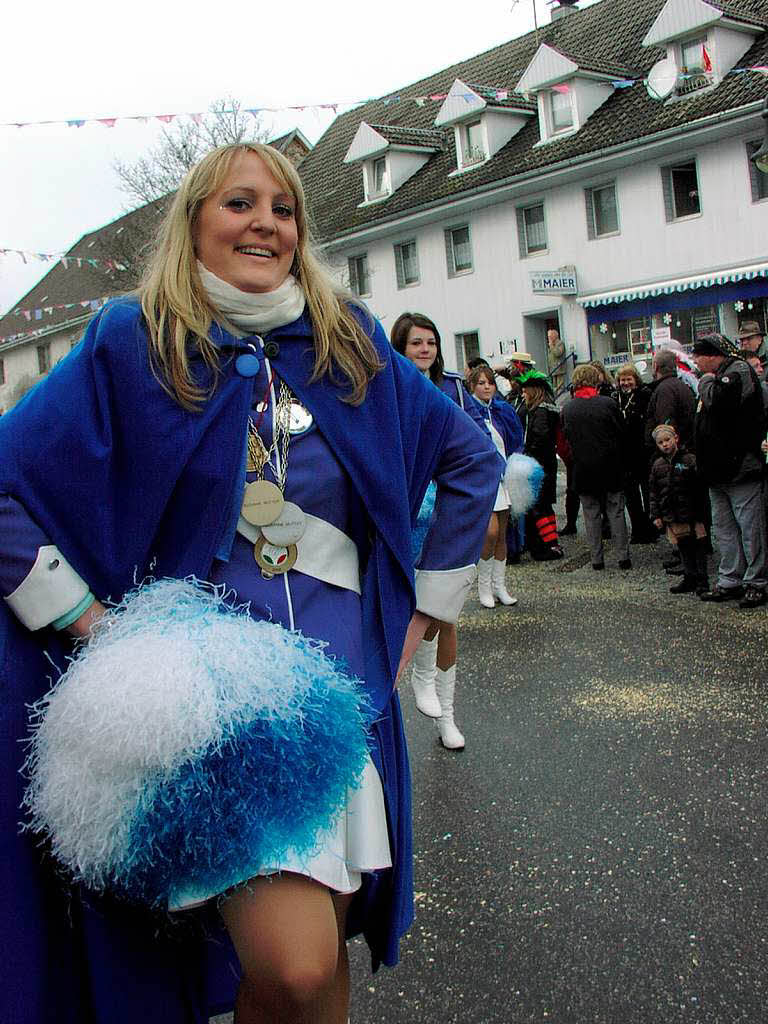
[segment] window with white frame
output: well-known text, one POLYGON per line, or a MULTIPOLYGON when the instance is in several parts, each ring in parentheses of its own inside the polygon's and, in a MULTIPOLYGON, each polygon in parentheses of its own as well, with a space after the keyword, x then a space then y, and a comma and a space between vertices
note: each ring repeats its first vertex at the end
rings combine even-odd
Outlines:
POLYGON ((615 182, 585 189, 585 195, 588 239, 594 239, 619 233, 618 209, 615 182))
POLYGON ((37 346, 38 374, 46 374, 51 368, 51 348, 50 343, 45 343, 37 346))
POLYGON ((454 334, 457 364, 461 369, 465 368, 470 360, 480 355, 479 336, 477 331, 472 331, 454 334))
POLYGON ((360 255, 348 258, 349 287, 351 291, 359 296, 365 296, 370 295, 370 277, 368 267, 367 254, 360 255))
POLYGON ((448 276, 453 277, 471 272, 473 268, 470 233, 468 225, 445 229, 445 241, 448 276))
POLYGON ((420 279, 418 259, 417 244, 414 239, 394 245, 397 287, 400 289, 418 284, 420 279))
POLYGON ((563 86, 550 90, 549 97, 549 109, 551 130, 553 134, 573 127, 573 111, 571 95, 571 89, 567 86, 563 86))
POLYGON ((386 195, 389 191, 387 169, 387 161, 386 157, 381 157, 372 161, 370 172, 370 186, 369 197, 374 198, 386 195))
POLYGON ((746 146, 747 154, 747 159, 751 185, 752 201, 757 202, 768 198, 768 174, 761 171, 759 169, 751 158, 757 151, 762 144, 762 140, 748 142, 746 146))
POLYGON ((662 183, 666 221, 670 222, 691 216, 701 214, 700 195, 698 181, 696 161, 692 160, 661 168, 662 183))
POLYGON ((546 251, 548 246, 544 213, 544 203, 537 204, 517 209, 517 221, 520 258, 546 251))
POLYGON ((476 119, 460 127, 461 161, 463 168, 482 162, 486 159, 485 141, 481 119, 476 119))
POLYGON ((683 41, 679 45, 679 68, 681 76, 675 90, 677 95, 684 95, 710 85, 710 80, 705 73, 711 65, 706 49, 707 37, 702 36, 683 41))

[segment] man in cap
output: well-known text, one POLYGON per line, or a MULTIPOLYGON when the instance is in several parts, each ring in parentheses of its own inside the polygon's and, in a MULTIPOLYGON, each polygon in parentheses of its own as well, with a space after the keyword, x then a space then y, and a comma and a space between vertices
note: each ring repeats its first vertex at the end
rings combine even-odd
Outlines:
POLYGON ((764 604, 768 596, 765 506, 763 498, 761 444, 764 437, 766 421, 759 381, 751 367, 735 355, 734 345, 721 334, 714 333, 698 338, 693 347, 694 358, 701 373, 695 431, 698 471, 709 487, 715 537, 720 553, 717 584, 708 592, 701 595, 701 600, 717 602, 739 599, 739 607, 752 608, 764 604))
POLYGON ((738 339, 739 347, 743 349, 751 352, 759 357, 764 367, 768 364, 768 349, 762 329, 757 321, 744 321, 740 326, 738 334, 738 339))

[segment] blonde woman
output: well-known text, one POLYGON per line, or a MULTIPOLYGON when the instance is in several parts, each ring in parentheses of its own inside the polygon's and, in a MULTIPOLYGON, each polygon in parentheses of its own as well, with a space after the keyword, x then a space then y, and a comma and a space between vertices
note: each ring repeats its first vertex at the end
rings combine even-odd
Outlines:
MULTIPOLYGON (((44 693, 53 662, 65 666, 68 634, 85 638, 105 607, 146 576, 209 580, 252 614, 315 638, 362 683, 372 712, 367 740, 370 757, 350 813, 343 813, 319 839, 315 856, 262 866, 219 890, 198 890, 171 910, 182 925, 168 929, 152 913, 72 890, 67 894, 31 839, 17 835, 19 743, 6 741, 3 752, 5 854, 0 879, 7 900, 0 952, 14 983, 0 992, 0 1019, 46 1024, 65 1006, 71 1018, 109 1020, 111 1024, 185 1024, 233 1008, 239 1024, 347 1024, 348 1008, 347 935, 365 933, 375 965, 396 963, 399 938, 412 919, 408 764, 394 679, 434 620, 454 622, 473 574, 496 491, 494 447, 410 363, 393 353, 380 326, 330 279, 312 252, 301 184, 290 162, 267 146, 243 144, 216 149, 190 172, 173 200, 139 294, 109 303, 93 320, 82 342, 22 404, 0 420, 0 514, 3 518, 0 625, 5 641, 4 719, 21 737, 25 731, 23 708, 44 693), (437 514, 424 545, 414 584, 410 530, 429 480, 437 481, 437 514), (275 517, 252 526, 254 493, 275 517)), ((212 825, 230 842, 224 819, 212 825)))

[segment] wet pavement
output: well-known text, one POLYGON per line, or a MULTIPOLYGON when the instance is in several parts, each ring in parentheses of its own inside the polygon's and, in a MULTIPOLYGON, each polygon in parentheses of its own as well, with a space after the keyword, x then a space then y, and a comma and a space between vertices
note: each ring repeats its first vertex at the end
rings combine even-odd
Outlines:
POLYGON ((352 1024, 524 1024, 730 1024, 765 1021, 768 980, 766 837, 768 758, 765 658, 768 607, 747 611, 668 593, 672 580, 659 567, 667 545, 632 547, 633 570, 621 573, 607 547, 605 573, 592 571, 582 536, 565 538, 566 561, 509 567, 508 586, 520 599, 516 608, 488 610, 468 601, 460 625, 456 718, 468 740, 465 753, 449 753, 438 745, 434 725, 415 712, 408 686, 403 691, 414 783, 416 920, 402 947, 402 965, 371 976, 364 944, 351 943, 353 973, 352 1024))

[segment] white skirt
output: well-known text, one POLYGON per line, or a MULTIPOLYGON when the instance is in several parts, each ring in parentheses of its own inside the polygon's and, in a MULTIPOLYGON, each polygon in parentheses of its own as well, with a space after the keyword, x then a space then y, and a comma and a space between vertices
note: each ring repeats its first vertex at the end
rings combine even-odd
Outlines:
MULTIPOLYGON (((264 867, 256 876, 265 876, 286 872, 304 875, 339 893, 353 893, 362 886, 362 873, 390 867, 392 863, 383 790, 378 773, 369 755, 364 769, 361 783, 358 788, 348 790, 347 804, 339 813, 333 826, 319 835, 316 853, 299 858, 290 851, 280 864, 264 867)), ((171 912, 194 908, 222 894, 218 892, 190 892, 178 893, 169 908, 171 912)))
POLYGON ((503 481, 499 485, 499 486, 493 510, 495 512, 503 511, 510 508, 510 500, 508 492, 503 481))

